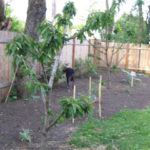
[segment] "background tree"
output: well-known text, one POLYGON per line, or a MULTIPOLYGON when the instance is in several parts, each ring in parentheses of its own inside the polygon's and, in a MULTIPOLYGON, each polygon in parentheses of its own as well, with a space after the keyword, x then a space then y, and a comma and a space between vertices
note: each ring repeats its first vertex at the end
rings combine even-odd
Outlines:
POLYGON ((7 5, 6 3, 5 8, 5 14, 6 18, 11 18, 12 19, 12 24, 10 30, 10 31, 15 32, 23 32, 24 31, 25 23, 26 22, 18 20, 15 16, 13 16, 11 17, 12 11, 8 3, 7 5))
MULTIPOLYGON (((138 43, 138 38, 137 38, 139 35, 139 18, 138 16, 134 16, 131 14, 124 14, 116 21, 114 32, 114 36, 113 40, 117 41, 115 42, 126 43, 138 43), (114 38, 117 37, 119 38, 114 38)), ((143 21, 143 25, 142 36, 141 42, 143 43, 147 43, 146 41, 147 37, 146 28, 146 23, 147 22, 143 21)))
POLYGON ((138 6, 139 20, 139 33, 138 38, 138 42, 141 46, 142 41, 143 27, 143 11, 142 7, 144 3, 144 1, 142 0, 137 0, 136 5, 138 6))
POLYGON ((148 6, 148 11, 146 20, 147 32, 147 38, 146 43, 148 43, 149 45, 150 41, 150 6, 148 6))
POLYGON ((6 18, 5 13, 5 1, 4 0, 0 0, 0 30, 10 30, 12 23, 12 19, 10 18, 6 18))

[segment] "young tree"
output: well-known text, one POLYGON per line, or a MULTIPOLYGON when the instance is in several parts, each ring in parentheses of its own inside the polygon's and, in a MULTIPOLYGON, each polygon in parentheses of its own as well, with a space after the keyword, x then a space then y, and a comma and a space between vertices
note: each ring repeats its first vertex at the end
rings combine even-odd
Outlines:
POLYGON ((111 71, 113 56, 118 52, 121 47, 120 45, 116 50, 115 48, 115 44, 111 50, 109 47, 110 42, 115 38, 114 31, 115 22, 114 19, 118 9, 119 11, 120 5, 125 1, 123 0, 113 0, 112 3, 111 7, 109 9, 109 5, 108 0, 106 0, 106 10, 103 12, 95 12, 89 15, 86 25, 91 27, 91 29, 92 29, 99 32, 101 39, 101 40, 105 42, 105 45, 103 46, 102 47, 101 42, 94 45, 95 49, 96 49, 105 56, 106 64, 107 68, 108 82, 108 89, 111 85, 111 71), (103 51, 99 51, 99 47, 103 48, 103 51), (110 58, 109 55, 109 54, 111 54, 110 58), (96 25, 94 24, 97 23, 96 25))
POLYGON ((17 65, 20 65, 20 70, 24 76, 30 77, 32 81, 27 81, 26 85, 34 95, 37 91, 41 91, 41 96, 44 106, 44 113, 43 126, 41 142, 41 150, 45 150, 47 136, 48 132, 51 128, 53 126, 62 118, 73 118, 84 115, 85 113, 89 113, 91 109, 91 99, 88 97, 82 97, 79 101, 72 98, 68 98, 62 99, 60 103, 62 107, 60 114, 53 116, 53 120, 51 116, 53 113, 51 106, 50 108, 51 101, 51 97, 54 78, 57 70, 64 43, 71 39, 76 37, 82 41, 85 39, 85 32, 90 33, 89 28, 84 27, 72 36, 70 37, 67 35, 66 30, 67 26, 71 26, 72 24, 71 20, 76 13, 73 2, 68 2, 65 6, 63 10, 63 14, 61 16, 60 14, 56 15, 56 22, 54 25, 50 22, 44 21, 39 25, 39 38, 43 40, 38 41, 34 40, 26 35, 25 34, 15 37, 13 42, 9 43, 6 48, 7 54, 12 56, 17 65), (38 80, 35 72, 32 68, 30 63, 28 62, 28 58, 35 62, 35 60, 42 65, 43 63, 46 64, 50 59, 54 59, 54 62, 48 83, 43 83, 38 80))

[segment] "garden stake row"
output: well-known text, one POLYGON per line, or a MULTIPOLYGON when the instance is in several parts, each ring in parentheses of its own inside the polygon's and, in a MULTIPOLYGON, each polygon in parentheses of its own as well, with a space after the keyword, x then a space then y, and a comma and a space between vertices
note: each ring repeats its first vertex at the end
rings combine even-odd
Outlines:
MULTIPOLYGON (((76 86, 74 84, 73 93, 73 97, 75 100, 76 96, 76 86)), ((74 118, 72 118, 72 122, 74 125, 74 118)))

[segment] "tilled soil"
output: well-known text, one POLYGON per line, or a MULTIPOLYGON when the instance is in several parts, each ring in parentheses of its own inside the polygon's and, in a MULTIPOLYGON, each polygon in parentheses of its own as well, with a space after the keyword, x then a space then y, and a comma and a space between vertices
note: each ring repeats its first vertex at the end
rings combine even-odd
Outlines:
MULTIPOLYGON (((42 102, 39 98, 38 100, 22 101, 20 100, 12 102, 4 103, 0 104, 0 150, 38 150, 40 141, 41 133, 41 118, 43 115, 43 106, 42 102), (23 129, 32 129, 32 143, 25 142, 21 142, 19 136, 19 132, 23 129)), ((130 88, 130 84, 121 82, 122 79, 126 79, 126 76, 122 72, 112 73, 112 84, 110 89, 107 89, 104 85, 102 91, 102 119, 107 119, 123 109, 145 109, 150 103, 150 77, 146 76, 139 77, 143 80, 139 83, 136 83, 134 87, 130 88)), ((62 124, 58 124, 57 126, 52 128, 49 133, 48 142, 48 146, 47 150, 75 150, 69 143, 69 139, 71 135, 82 122, 86 117, 83 119, 76 119, 73 125, 71 119, 62 124)), ((72 96, 72 92, 68 92, 66 88, 66 83, 60 83, 53 89, 52 102, 52 107, 57 113, 60 108, 58 102, 61 97, 66 96, 72 96)), ((88 94, 88 77, 85 75, 79 78, 76 78, 75 83, 77 87, 77 96, 81 93, 88 94)), ((94 116, 97 117, 98 115, 98 105, 96 102, 94 105, 94 116)), ((100 71, 104 81, 106 81, 107 76, 105 71, 100 71)), ((100 78, 93 76, 92 79, 96 84, 100 78)))

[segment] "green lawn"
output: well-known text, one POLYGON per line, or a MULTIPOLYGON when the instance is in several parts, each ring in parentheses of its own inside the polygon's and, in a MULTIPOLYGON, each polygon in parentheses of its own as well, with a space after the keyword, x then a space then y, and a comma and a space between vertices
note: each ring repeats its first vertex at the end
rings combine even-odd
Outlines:
POLYGON ((102 121, 98 119, 92 118, 83 123, 83 124, 72 136, 70 143, 76 147, 80 148, 91 147, 97 147, 100 145, 104 145, 108 147, 111 150, 113 145, 119 149, 120 150, 150 150, 150 109, 146 109, 148 110, 124 110, 107 120, 102 121))

